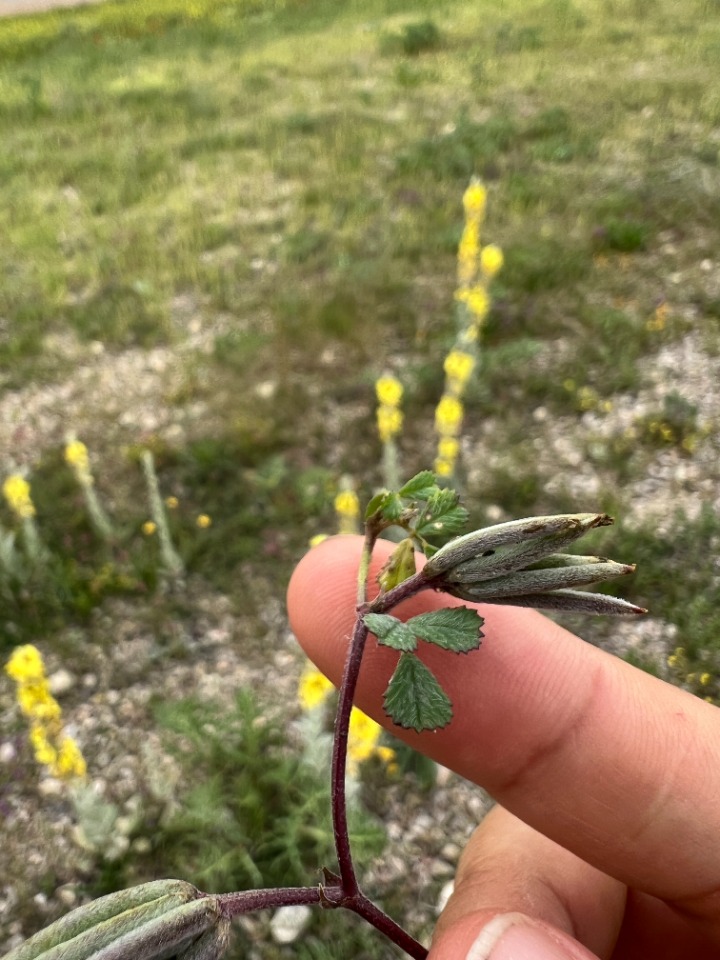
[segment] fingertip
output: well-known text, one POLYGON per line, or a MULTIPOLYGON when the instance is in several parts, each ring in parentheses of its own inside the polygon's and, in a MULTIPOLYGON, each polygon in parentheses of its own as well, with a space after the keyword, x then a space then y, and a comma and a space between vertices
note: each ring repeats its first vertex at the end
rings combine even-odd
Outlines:
POLYGON ((498 912, 480 911, 467 915, 455 925, 444 930, 435 938, 427 960, 597 960, 596 956, 567 934, 556 927, 517 912, 504 913, 498 912))

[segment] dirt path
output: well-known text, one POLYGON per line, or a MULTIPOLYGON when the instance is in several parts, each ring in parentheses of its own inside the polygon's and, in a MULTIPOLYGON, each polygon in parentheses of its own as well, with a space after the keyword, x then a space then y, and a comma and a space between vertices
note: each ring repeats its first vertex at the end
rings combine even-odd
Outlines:
POLYGON ((102 0, 0 0, 0 16, 4 16, 19 15, 42 12, 58 8, 65 8, 94 3, 102 2, 102 0))

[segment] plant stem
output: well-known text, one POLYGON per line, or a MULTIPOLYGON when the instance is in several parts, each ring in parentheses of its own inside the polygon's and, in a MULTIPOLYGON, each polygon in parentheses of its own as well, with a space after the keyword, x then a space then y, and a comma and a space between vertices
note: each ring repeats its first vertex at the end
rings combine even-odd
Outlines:
POLYGON ((391 918, 361 893, 354 901, 343 905, 355 912, 382 933, 415 960, 425 960, 429 951, 391 918))
MULTIPOLYGON (((331 774, 331 794, 333 829, 340 874, 341 894, 339 899, 332 897, 332 905, 345 907, 360 915, 416 960, 425 960, 427 953, 426 949, 360 891, 352 859, 347 819, 347 808, 345 784, 349 722, 365 644, 369 631, 364 622, 363 615, 367 610, 367 583, 372 552, 378 533, 368 525, 359 567, 357 597, 358 615, 346 659, 340 688, 335 722, 331 774)), ((389 607, 422 588, 426 582, 419 574, 404 583, 410 584, 409 589, 403 584, 381 597, 389 607)), ((330 898, 325 894, 322 901, 327 905, 330 898)))
MULTIPOLYGON (((345 895, 351 897, 358 895, 358 886, 353 865, 348 831, 345 783, 349 724, 364 647, 368 632, 362 617, 358 616, 346 659, 339 694, 335 721, 331 769, 331 795, 333 830, 342 886, 345 895)), ((376 533, 367 528, 358 573, 358 588, 357 593, 358 607, 365 606, 368 574, 376 533)))
POLYGON ((271 888, 238 892, 217 896, 225 916, 232 917, 257 910, 291 905, 306 904, 320 904, 323 899, 323 889, 320 885, 315 887, 277 888, 271 888))

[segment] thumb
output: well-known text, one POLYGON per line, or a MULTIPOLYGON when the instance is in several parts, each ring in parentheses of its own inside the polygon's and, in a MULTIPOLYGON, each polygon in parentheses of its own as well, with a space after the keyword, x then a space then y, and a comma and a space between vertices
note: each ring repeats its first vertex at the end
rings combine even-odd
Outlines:
POLYGON ((533 919, 524 914, 516 912, 494 914, 490 911, 480 911, 464 916, 453 925, 444 927, 433 943, 428 960, 597 960, 596 956, 561 930, 545 922, 533 919))

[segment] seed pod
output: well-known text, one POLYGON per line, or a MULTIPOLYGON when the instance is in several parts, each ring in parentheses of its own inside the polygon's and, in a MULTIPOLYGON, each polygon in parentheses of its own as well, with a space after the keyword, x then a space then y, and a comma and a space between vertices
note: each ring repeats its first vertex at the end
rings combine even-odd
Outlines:
POLYGON ((433 579, 442 575, 442 582, 472 583, 492 578, 521 569, 579 538, 592 528, 613 523, 609 516, 590 513, 526 518, 481 529, 452 540, 438 551, 427 563, 423 572, 426 578, 433 579))
POLYGON ((227 948, 230 934, 231 922, 229 918, 222 917, 214 927, 204 933, 193 943, 182 952, 177 955, 177 960, 220 960, 227 948))
MULTIPOLYGON (((647 614, 647 610, 619 598, 607 595, 570 590, 558 590, 550 592, 501 598, 491 597, 482 599, 482 603, 489 603, 558 611, 620 616, 647 614)), ((455 595, 471 601, 470 597, 457 592, 455 595)))
POLYGON ((114 893, 78 908, 38 933, 6 955, 2 960, 126 960, 131 957, 135 960, 167 959, 189 946, 206 931, 218 925, 222 918, 219 902, 216 897, 201 895, 195 887, 183 881, 163 880, 145 884, 114 893))
MULTIPOLYGON (((561 566, 548 569, 526 569, 497 578, 462 585, 462 598, 480 601, 492 597, 500 599, 520 595, 527 595, 571 587, 584 586, 631 573, 635 570, 635 566, 622 564, 611 561, 593 563, 585 563, 574 566, 561 566)), ((454 593, 453 585, 448 585, 446 589, 454 593)))

